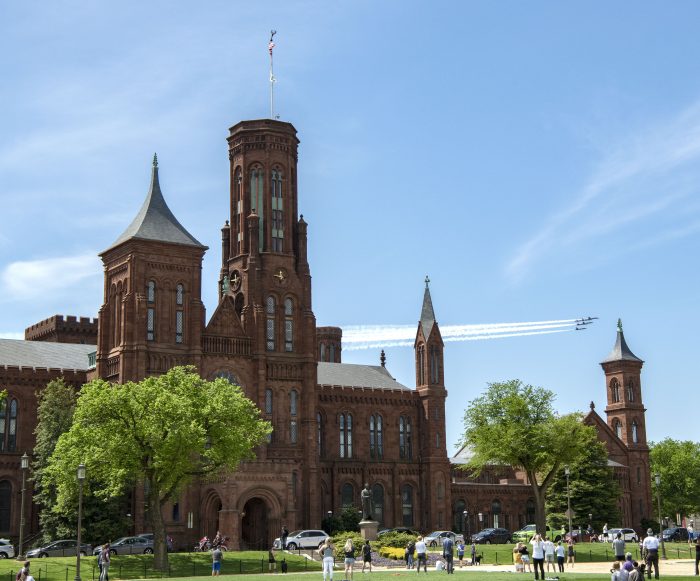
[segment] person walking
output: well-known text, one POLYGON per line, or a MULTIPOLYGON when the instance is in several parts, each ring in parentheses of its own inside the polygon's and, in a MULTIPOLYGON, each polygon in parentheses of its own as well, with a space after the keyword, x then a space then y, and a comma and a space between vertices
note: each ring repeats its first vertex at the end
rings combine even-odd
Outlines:
POLYGON ((622 538, 622 534, 617 532, 616 538, 612 541, 613 550, 616 560, 621 562, 625 562, 625 542, 622 538))
POLYGON ((372 571, 371 548, 370 541, 366 540, 364 545, 362 547, 362 557, 363 561, 362 572, 363 574, 365 571, 365 566, 368 565, 370 574, 372 571))
POLYGON ((334 552, 333 546, 330 537, 319 549, 319 553, 322 557, 322 561, 323 581, 333 581, 334 552))
POLYGON ((281 546, 282 551, 286 550, 287 540, 289 533, 288 528, 284 525, 283 525, 280 538, 281 546))
POLYGON ((219 546, 212 549, 212 576, 220 576, 221 565, 223 557, 223 553, 219 546))
POLYGON ((688 536, 688 541, 689 545, 692 545, 694 540, 694 529, 692 524, 688 524, 687 528, 688 536))
POLYGON ((608 526, 606 522, 603 527, 602 541, 606 543, 608 542, 608 526))
POLYGON ((351 538, 348 538, 345 544, 343 549, 344 553, 345 577, 344 576, 345 581, 352 581, 353 577, 353 569, 355 561, 355 552, 353 542, 351 538))
POLYGON ((457 550, 460 568, 464 567, 463 566, 463 562, 465 549, 464 541, 460 541, 457 546, 457 550))
POLYGON ((560 572, 564 572, 565 554, 565 549, 560 540, 557 544, 555 551, 557 559, 558 571, 560 572))
POLYGON ((521 559, 523 566, 523 572, 532 572, 531 561, 529 551, 526 545, 522 543, 519 543, 520 547, 519 551, 521 555, 521 559))
POLYGON ((573 569, 575 562, 575 554, 574 541, 570 536, 568 543, 567 552, 567 562, 573 569))
POLYGON ((454 574, 454 565, 453 561, 454 557, 454 541, 449 536, 444 539, 443 544, 443 556, 445 560, 446 568, 448 574, 454 574))
POLYGON ((550 565, 552 572, 556 572, 557 569, 555 563, 555 544, 549 539, 544 540, 544 550, 546 566, 548 573, 550 570, 550 565))
POLYGON ((415 546, 415 548, 417 555, 417 572, 420 573, 421 562, 424 568, 424 570, 427 575, 427 548, 422 536, 417 539, 415 546))
POLYGON ((473 541, 470 548, 471 560, 471 564, 472 566, 476 565, 476 545, 473 541))
POLYGON ((110 549, 110 544, 106 543, 102 548, 100 554, 102 565, 100 575, 100 581, 109 581, 109 569, 111 556, 110 549))
POLYGON ((412 569, 415 565, 415 555, 416 545, 415 541, 411 540, 408 544, 406 549, 407 555, 406 560, 407 558, 407 568, 412 569))
POLYGON ((276 573, 277 571, 277 567, 275 554, 274 547, 271 547, 268 551, 268 558, 269 572, 273 573, 272 572, 276 573))
POLYGON ((659 577, 659 560, 658 556, 659 540, 653 533, 653 531, 650 527, 647 531, 647 536, 643 541, 643 548, 646 553, 646 566, 647 578, 651 578, 651 570, 654 569, 654 575, 657 580, 659 577))
POLYGON ((535 580, 539 580, 538 572, 538 568, 543 581, 545 579, 544 566, 544 542, 540 534, 538 532, 533 538, 531 542, 532 548, 532 556, 534 567, 535 580))

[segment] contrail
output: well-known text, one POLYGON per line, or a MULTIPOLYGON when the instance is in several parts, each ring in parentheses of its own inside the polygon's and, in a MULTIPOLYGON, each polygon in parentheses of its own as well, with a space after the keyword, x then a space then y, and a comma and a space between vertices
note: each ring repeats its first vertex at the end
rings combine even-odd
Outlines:
MULTIPOLYGON (((573 331, 579 319, 563 319, 557 320, 526 322, 482 324, 466 325, 447 325, 440 328, 444 342, 470 341, 547 334, 573 331)), ((412 346, 414 342, 416 329, 415 325, 378 325, 374 326, 353 326, 343 329, 343 350, 359 350, 382 347, 412 346)))

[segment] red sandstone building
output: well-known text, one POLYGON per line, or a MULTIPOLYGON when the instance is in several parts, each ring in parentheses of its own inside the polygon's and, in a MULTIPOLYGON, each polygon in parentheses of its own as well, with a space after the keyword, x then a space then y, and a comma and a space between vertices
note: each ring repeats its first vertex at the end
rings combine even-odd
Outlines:
MULTIPOLYGON (((241 386, 275 428, 269 443, 258 448, 256 461, 245 463, 235 474, 198 483, 166 510, 166 527, 182 547, 219 529, 231 536, 235 547, 268 547, 284 523, 289 529, 318 528, 327 512, 358 505, 363 482, 371 482, 377 518, 383 526, 409 526, 422 530, 450 528, 462 531, 464 510, 469 509, 472 531, 480 524, 516 528, 534 520, 534 505, 527 485, 516 472, 497 480, 488 470, 477 479, 466 479, 458 466, 465 461, 465 451, 450 459, 446 452, 443 346, 427 283, 415 343, 416 387, 406 387, 395 380, 384 366, 342 364, 342 330, 333 326, 317 328, 312 307, 311 275, 307 257, 307 224, 299 214, 297 184, 297 135, 292 124, 273 120, 241 121, 229 130, 230 218, 223 227, 218 303, 208 321, 201 298, 202 261, 207 248, 194 239, 170 212, 160 189, 155 158, 149 194, 134 221, 101 256, 104 266, 104 301, 97 320, 53 317, 27 329, 25 341, 0 340, 0 385, 9 391, 0 418, 0 534, 17 536, 19 527, 20 455, 33 449, 37 390, 59 375, 77 387, 94 376, 120 383, 162 373, 174 365, 194 364, 205 378, 225 377, 241 386), (473 520, 480 511, 485 521, 473 520)), ((592 410, 585 420, 597 427, 624 491, 620 498, 624 526, 639 526, 640 519, 651 515, 648 456, 640 382, 641 361, 630 352, 620 329, 614 350, 603 364, 608 392, 607 421, 592 410)), ((144 531, 143 490, 137 487, 133 498, 134 532, 144 531)), ((28 536, 37 531, 37 508, 27 501, 28 536)))

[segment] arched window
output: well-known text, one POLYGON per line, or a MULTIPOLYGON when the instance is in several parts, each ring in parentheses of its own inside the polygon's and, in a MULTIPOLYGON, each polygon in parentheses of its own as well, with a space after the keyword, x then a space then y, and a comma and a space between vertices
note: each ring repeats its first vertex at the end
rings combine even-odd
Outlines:
MULTIPOLYGON (((176 311, 176 343, 183 343, 184 327, 184 312, 182 308, 178 308, 176 311)), ((176 288, 176 304, 178 307, 182 307, 184 303, 184 287, 182 284, 178 284, 176 288)))
POLYGON ((234 374, 226 370, 222 370, 224 371, 219 371, 214 374, 214 379, 221 378, 227 380, 230 384, 235 385, 242 386, 238 379, 234 374))
POLYGON ((340 434, 339 433, 340 441, 340 458, 352 458, 352 415, 348 413, 346 414, 340 414, 339 418, 340 434))
POLYGON ((317 444, 319 456, 322 457, 324 456, 324 451, 323 440, 324 442, 323 433, 323 419, 321 413, 318 411, 316 416, 317 422, 317 444))
POLYGON ((5 399, 0 402, 0 452, 6 451, 6 443, 7 417, 7 403, 5 399))
POLYGON ((400 459, 412 460, 412 444, 411 421, 409 416, 401 416, 399 420, 399 437, 400 459))
POLYGON ((270 388, 266 388, 265 393, 265 413, 269 415, 273 414, 273 390, 270 388))
POLYGON ((266 347, 267 351, 275 351, 275 325, 276 301, 274 296, 271 295, 266 298, 266 347))
POLYGON ((381 415, 377 414, 370 415, 370 458, 382 459, 383 455, 383 423, 381 415))
POLYGON ((430 350, 430 379, 431 383, 435 384, 439 383, 439 362, 438 349, 435 345, 431 345, 430 350))
POLYGON ((441 480, 437 482, 436 489, 436 495, 438 500, 443 500, 445 491, 444 483, 441 480))
POLYGON ((271 222, 272 252, 283 252, 284 229, 283 208, 283 187, 282 174, 279 169, 273 169, 271 176, 271 210, 272 218, 271 222))
POLYGON ((156 290, 156 285, 154 281, 149 281, 147 285, 147 302, 149 306, 147 308, 147 341, 155 341, 155 312, 156 290))
POLYGON ((501 503, 497 498, 492 501, 491 513, 492 511, 493 521, 492 526, 495 528, 499 528, 500 526, 501 503))
POLYGON ((259 217, 259 231, 258 235, 259 241, 259 250, 261 253, 264 249, 264 178, 263 171, 261 166, 256 165, 251 169, 250 178, 251 209, 255 211, 259 217))
POLYGON ((533 498, 528 498, 526 505, 526 519, 527 523, 535 523, 535 502, 533 498))
POLYGON ((633 420, 632 425, 632 441, 635 445, 639 442, 638 431, 638 425, 636 421, 637 420, 633 420))
POLYGON ((298 440, 298 425, 297 421, 298 405, 298 394, 296 390, 292 390, 290 393, 290 417, 291 415, 290 424, 290 443, 296 444, 298 440))
POLYGON ((329 350, 329 361, 335 363, 335 345, 333 344, 331 344, 329 350))
POLYGON ((11 514, 12 489, 9 481, 5 480, 0 482, 0 532, 5 533, 10 532, 11 514))
POLYGON ((326 354, 325 343, 321 343, 320 346, 320 361, 325 361, 326 354))
POLYGON ((466 509, 466 504, 464 500, 460 499, 455 502, 453 512, 453 530, 459 533, 464 533, 466 528, 465 525, 465 517, 464 512, 466 509))
POLYGON ((621 439, 622 439, 622 426, 621 422, 617 419, 613 419, 613 428, 617 437, 621 439))
POLYGON ((374 508, 373 516, 375 521, 378 521, 381 526, 384 522, 383 512, 384 502, 384 489, 381 484, 375 483, 372 487, 372 497, 374 508))
POLYGON ((243 250, 242 246, 243 234, 245 227, 245 219, 243 205, 242 180, 241 170, 239 166, 235 171, 234 176, 234 208, 233 206, 234 220, 233 224, 235 232, 235 249, 236 255, 242 254, 243 250))
POLYGON ((342 488, 341 495, 341 503, 343 508, 348 508, 354 506, 354 486, 350 483, 345 483, 342 488))
POLYGON ((284 302, 285 318, 285 352, 293 352, 293 346, 293 300, 290 298, 286 298, 284 302))
POLYGON ((631 377, 628 381, 627 386, 627 400, 628 402, 632 402, 635 400, 634 395, 634 383, 631 377))
POLYGON ((16 452, 17 419, 18 413, 18 399, 3 400, 0 404, 0 452, 16 452))
POLYGON ((413 525, 413 487, 409 484, 404 484, 401 489, 402 513, 402 519, 403 525, 408 527, 413 525))
POLYGON ((419 385, 425 385, 425 350, 424 345, 420 344, 418 348, 418 381, 419 385))
POLYGON ((172 506, 172 521, 177 523, 180 519, 180 511, 179 502, 174 502, 172 506))
POLYGON ((617 403, 620 401, 619 384, 618 380, 615 378, 613 378, 610 383, 611 399, 613 403, 617 403))

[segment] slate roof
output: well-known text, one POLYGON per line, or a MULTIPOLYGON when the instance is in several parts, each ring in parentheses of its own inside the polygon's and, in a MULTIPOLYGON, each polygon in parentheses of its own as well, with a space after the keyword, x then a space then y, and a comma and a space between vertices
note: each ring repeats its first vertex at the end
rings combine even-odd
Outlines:
POLYGON ((0 366, 13 366, 79 370, 89 370, 88 354, 96 351, 96 345, 54 343, 49 342, 17 340, 11 339, 0 339, 0 366))
POLYGON ((317 370, 317 383, 321 385, 355 387, 362 387, 386 389, 410 389, 394 379, 384 367, 354 364, 319 362, 317 370))
POLYGON ((139 239, 166 242, 177 244, 206 248, 191 235, 179 222, 172 213, 164 199, 159 183, 157 159, 154 155, 150 188, 147 196, 139 212, 132 222, 128 227, 110 247, 112 248, 131 239, 139 239))
POLYGON ((424 337, 427 341, 431 333, 433 326, 435 323, 435 316, 429 288, 429 280, 426 276, 426 283, 420 321, 423 328, 424 337))
POLYGON ((450 458, 450 464, 465 464, 469 462, 473 458, 474 454, 473 450, 465 445, 454 455, 454 456, 450 458))
POLYGON ((639 359, 630 349, 626 343, 623 332, 621 321, 618 321, 618 329, 616 342, 612 350, 605 360, 600 363, 605 363, 617 361, 633 361, 643 363, 643 360, 639 359))

